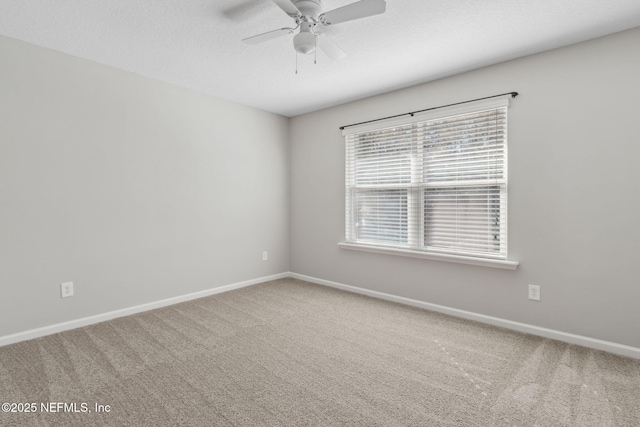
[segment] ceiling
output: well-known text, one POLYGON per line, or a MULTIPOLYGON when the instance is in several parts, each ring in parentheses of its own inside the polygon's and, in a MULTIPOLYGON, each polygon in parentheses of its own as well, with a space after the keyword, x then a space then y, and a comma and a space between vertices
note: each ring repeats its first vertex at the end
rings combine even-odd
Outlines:
MULTIPOLYGON (((332 61, 319 51, 315 66, 312 56, 298 55, 298 71, 296 75, 296 55, 289 35, 257 45, 246 45, 241 39, 260 33, 289 26, 294 22, 270 0, 0 0, 0 34, 215 96, 289 117, 496 63, 640 26, 640 0, 387 0, 386 13, 329 27, 326 34, 349 55, 340 61, 332 61)), ((355 0, 324 0, 325 11, 349 4, 355 0)))

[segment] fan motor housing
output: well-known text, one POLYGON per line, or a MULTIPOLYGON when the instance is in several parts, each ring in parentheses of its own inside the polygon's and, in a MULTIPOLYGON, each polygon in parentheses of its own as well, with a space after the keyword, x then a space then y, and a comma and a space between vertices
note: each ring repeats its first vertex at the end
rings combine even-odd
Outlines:
POLYGON ((292 2, 295 6, 300 12, 303 17, 310 17, 317 21, 318 17, 322 11, 323 7, 321 0, 293 0, 292 2))

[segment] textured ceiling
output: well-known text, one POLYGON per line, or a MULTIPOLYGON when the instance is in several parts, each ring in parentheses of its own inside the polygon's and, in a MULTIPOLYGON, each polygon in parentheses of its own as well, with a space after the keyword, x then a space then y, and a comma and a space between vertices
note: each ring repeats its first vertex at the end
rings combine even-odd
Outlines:
MULTIPOLYGON (((317 65, 313 65, 313 56, 298 56, 298 74, 295 74, 296 56, 289 36, 255 46, 242 43, 241 39, 266 31, 291 26, 292 20, 269 0, 0 0, 0 34, 237 102, 287 116, 292 116, 491 64, 605 35, 640 25, 640 0, 387 0, 387 12, 383 14, 330 27, 327 33, 348 55, 344 60, 331 61, 319 51, 317 65)), ((325 11, 343 6, 354 0, 324 0, 325 11)))

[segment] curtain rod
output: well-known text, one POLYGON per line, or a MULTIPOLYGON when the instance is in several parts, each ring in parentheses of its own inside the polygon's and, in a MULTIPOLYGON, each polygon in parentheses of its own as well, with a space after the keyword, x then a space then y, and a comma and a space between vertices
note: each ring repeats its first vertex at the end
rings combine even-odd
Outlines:
POLYGON ((339 128, 340 130, 344 130, 345 128, 360 125, 384 120, 409 115, 413 116, 414 114, 437 109, 458 105, 478 101, 498 97, 506 95, 511 95, 512 99, 518 96, 518 92, 508 92, 502 94, 494 95, 476 99, 450 104, 425 109, 406 113, 385 117, 357 123, 346 125, 339 128))

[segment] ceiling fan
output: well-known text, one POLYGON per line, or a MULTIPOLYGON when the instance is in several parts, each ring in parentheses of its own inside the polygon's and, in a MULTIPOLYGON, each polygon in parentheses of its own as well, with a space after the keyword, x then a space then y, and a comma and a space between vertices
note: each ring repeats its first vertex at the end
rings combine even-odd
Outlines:
POLYGON ((294 49, 301 54, 310 54, 316 52, 316 46, 322 50, 329 58, 336 60, 343 59, 347 55, 331 40, 323 32, 326 27, 383 13, 386 9, 386 2, 382 0, 361 0, 323 13, 323 0, 271 0, 295 21, 296 26, 292 28, 283 28, 256 35, 242 40, 248 44, 256 44, 282 36, 292 34, 299 29, 298 33, 293 38, 294 49))

